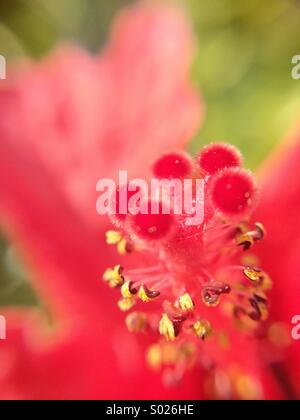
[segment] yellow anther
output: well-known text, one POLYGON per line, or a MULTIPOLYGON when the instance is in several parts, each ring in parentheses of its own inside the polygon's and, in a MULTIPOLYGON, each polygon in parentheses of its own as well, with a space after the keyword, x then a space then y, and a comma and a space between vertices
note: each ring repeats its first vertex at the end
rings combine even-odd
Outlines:
POLYGON ((121 239, 117 245, 117 248, 118 252, 120 255, 124 255, 130 252, 131 252, 131 248, 126 240, 127 239, 121 239))
POLYGON ((106 232, 106 243, 110 245, 114 245, 119 243, 122 239, 122 234, 120 232, 112 230, 110 230, 106 232))
POLYGON ((146 355, 147 361, 149 365, 152 369, 157 370, 161 367, 162 361, 162 356, 161 349, 159 344, 155 344, 151 346, 150 346, 146 355))
POLYGON ((251 281, 257 285, 261 286, 262 291, 267 291, 271 289, 272 287, 272 282, 269 276, 264 272, 258 268, 254 267, 246 267, 243 271, 244 275, 251 281))
POLYGON ((255 223, 256 230, 258 235, 258 239, 262 239, 266 236, 266 232, 265 228, 263 224, 258 222, 259 223, 255 223))
POLYGON ((127 327, 130 332, 140 332, 144 330, 146 326, 147 322, 147 316, 145 313, 141 312, 133 312, 127 316, 125 321, 127 327))
POLYGON ((201 338, 204 339, 208 337, 212 333, 212 329, 211 324, 206 320, 202 320, 204 321, 197 320, 193 325, 193 330, 196 336, 201 338))
POLYGON ((110 230, 106 232, 106 243, 109 245, 116 245, 118 250, 119 254, 123 255, 131 252, 132 251, 132 247, 124 237, 123 237, 121 232, 112 230, 110 230))
POLYGON ((168 314, 163 314, 159 324, 159 330, 160 334, 164 336, 168 341, 174 341, 176 337, 176 333, 175 330, 174 325, 167 315, 168 314))
POLYGON ((243 250, 248 250, 254 243, 255 242, 263 239, 265 235, 265 230, 264 226, 260 223, 255 223, 255 229, 251 231, 246 232, 245 233, 244 228, 239 227, 239 232, 241 232, 237 235, 236 240, 237 245, 243 246, 243 250))
POLYGON ((136 303, 135 299, 133 298, 122 298, 118 301, 118 305, 121 311, 127 311, 131 309, 136 303))
POLYGON ((130 298, 134 295, 133 294, 131 291, 131 284, 133 283, 129 280, 128 280, 122 285, 121 289, 121 293, 124 299, 125 298, 130 298))
POLYGON ((195 306, 193 301, 188 293, 186 293, 180 297, 179 300, 179 305, 182 310, 193 310, 195 306))
POLYGON ((253 267, 245 267, 245 268, 243 271, 244 275, 250 280, 255 283, 259 283, 262 281, 263 277, 263 273, 260 269, 253 267))
POLYGON ((122 274, 123 270, 121 266, 119 264, 112 269, 110 269, 110 268, 105 271, 103 275, 103 280, 107 282, 108 282, 109 286, 113 288, 123 285, 124 281, 124 278, 122 274))
POLYGON ((237 245, 242 245, 246 251, 248 249, 254 244, 254 239, 251 233, 245 233, 237 236, 236 241, 237 245))
POLYGON ((141 286, 138 293, 138 297, 144 302, 147 303, 151 301, 152 300, 148 295, 144 287, 145 286, 141 286))
POLYGON ((234 382, 236 390, 237 393, 240 399, 245 400, 257 400, 261 398, 261 388, 260 384, 256 382, 253 378, 248 375, 244 374, 240 374, 242 375, 238 375, 234 382))

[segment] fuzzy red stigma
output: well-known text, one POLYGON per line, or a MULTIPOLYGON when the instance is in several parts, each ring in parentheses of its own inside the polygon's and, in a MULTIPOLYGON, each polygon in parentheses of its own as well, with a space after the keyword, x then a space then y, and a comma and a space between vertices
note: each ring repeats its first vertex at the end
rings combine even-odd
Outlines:
POLYGON ((171 153, 163 156, 156 161, 153 166, 153 173, 158 179, 162 179, 166 178, 167 179, 180 178, 180 179, 188 177, 192 170, 192 164, 191 160, 188 156, 183 153, 171 153))
POLYGON ((253 207, 256 195, 256 189, 255 182, 251 173, 243 169, 237 168, 226 168, 211 180, 210 194, 213 205, 219 209, 224 215, 233 216, 238 215, 240 216, 248 213, 253 207))
POLYGON ((239 151, 234 147, 230 145, 221 143, 213 143, 203 148, 201 152, 197 156, 198 165, 201 171, 208 174, 214 174, 218 171, 228 167, 237 167, 241 165, 242 161, 242 157, 239 151))
POLYGON ((115 197, 110 199, 110 204, 112 212, 111 218, 114 223, 119 224, 125 222, 126 219, 129 212, 128 205, 131 197, 132 197, 139 191, 139 187, 137 185, 135 190, 131 191, 128 185, 118 185, 115 192, 115 197), (123 198, 126 197, 126 199, 123 198))
POLYGON ((144 214, 140 213, 136 215, 130 217, 130 224, 133 234, 137 235, 140 239, 149 240, 161 240, 169 233, 174 221, 174 216, 171 214, 163 214, 162 209, 162 203, 155 203, 149 200, 147 204, 148 210, 148 214, 144 214), (158 214, 153 214, 153 211, 151 209, 153 205, 158 208, 158 214))

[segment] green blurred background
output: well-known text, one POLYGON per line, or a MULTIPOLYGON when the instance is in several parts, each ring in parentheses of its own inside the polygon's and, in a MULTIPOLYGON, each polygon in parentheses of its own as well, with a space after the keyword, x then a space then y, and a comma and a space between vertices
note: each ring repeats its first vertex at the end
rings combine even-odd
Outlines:
MULTIPOLYGON (((196 86, 202 91, 206 106, 206 115, 203 127, 191 144, 190 149, 194 153, 202 143, 219 139, 228 141, 239 146, 245 155, 246 165, 254 170, 287 131, 300 114, 300 81, 293 80, 291 76, 291 60, 294 55, 300 54, 300 0, 176 0, 185 8, 193 23, 198 45, 192 70, 192 77, 196 86)), ((105 41, 111 20, 120 8, 135 1, 123 0, 0 0, 0 54, 6 56, 9 63, 24 57, 40 58, 62 40, 73 41, 92 51, 97 51, 105 41)), ((38 300, 28 285, 22 270, 16 262, 14 250, 0 239, 0 305, 9 303, 38 304, 38 300)))

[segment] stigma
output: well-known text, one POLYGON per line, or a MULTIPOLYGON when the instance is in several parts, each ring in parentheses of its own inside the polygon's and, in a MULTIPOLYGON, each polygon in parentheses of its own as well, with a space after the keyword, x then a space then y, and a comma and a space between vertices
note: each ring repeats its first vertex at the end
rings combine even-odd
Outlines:
POLYGON ((163 358, 157 349, 176 345, 177 364, 187 366, 195 356, 195 351, 189 351, 217 334, 218 320, 223 317, 229 318, 236 328, 251 332, 267 319, 269 307, 267 293, 272 287, 271 278, 257 265, 257 259, 253 257, 253 249, 256 243, 264 239, 266 232, 264 226, 258 221, 253 221, 251 217, 257 203, 257 187, 253 174, 242 167, 242 154, 234 147, 220 142, 204 147, 194 159, 186 154, 176 152, 160 157, 152 166, 154 176, 171 182, 189 179, 193 182, 189 192, 194 206, 202 205, 202 217, 197 224, 186 223, 193 214, 184 208, 182 212, 173 214, 163 211, 164 193, 176 203, 184 197, 178 188, 163 189, 159 198, 147 197, 146 208, 150 209, 156 204, 157 213, 125 214, 118 218, 114 215, 111 219, 117 230, 111 230, 106 234, 107 244, 116 246, 120 254, 138 253, 139 267, 128 268, 123 264, 107 269, 103 277, 110 287, 120 290, 119 308, 127 314, 125 322, 130 332, 146 332, 159 340, 151 350, 149 358, 153 363, 163 358), (204 193, 199 201, 196 182, 200 178, 204 193))

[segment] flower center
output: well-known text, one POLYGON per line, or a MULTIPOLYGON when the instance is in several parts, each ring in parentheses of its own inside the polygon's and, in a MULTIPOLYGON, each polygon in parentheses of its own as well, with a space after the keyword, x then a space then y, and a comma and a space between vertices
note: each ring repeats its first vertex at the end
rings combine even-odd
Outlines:
MULTIPOLYGON (((204 148, 199 154, 194 165, 191 158, 175 153, 163 156, 153 166, 154 176, 172 179, 191 177, 195 180, 200 177, 204 183, 203 217, 198 224, 188 224, 187 219, 192 214, 170 214, 163 211, 162 201, 158 201, 157 214, 152 214, 150 209, 154 202, 149 200, 147 204, 149 212, 123 216, 121 230, 107 232, 107 243, 116 244, 121 253, 136 251, 140 253, 140 260, 151 258, 156 261, 153 265, 145 264, 145 268, 126 269, 119 265, 105 272, 104 279, 109 285, 120 289, 121 295, 119 306, 122 311, 130 311, 136 304, 138 309, 127 316, 126 321, 129 330, 133 332, 146 331, 159 334, 167 341, 178 343, 179 358, 183 357, 181 351, 187 342, 197 346, 197 342, 202 341, 211 336, 214 329, 214 323, 218 318, 229 315, 239 328, 243 327, 252 331, 258 321, 266 319, 268 311, 268 301, 265 293, 271 288, 271 281, 267 274, 257 267, 257 262, 249 252, 255 242, 262 240, 265 234, 264 227, 259 223, 252 225, 249 220, 256 201, 256 188, 254 179, 251 173, 240 167, 242 161, 240 153, 231 146, 220 144, 213 144, 204 148)), ((182 194, 177 190, 172 190, 172 197, 174 201, 182 199, 182 194)), ((191 187, 191 199, 197 205, 197 191, 191 187)))

